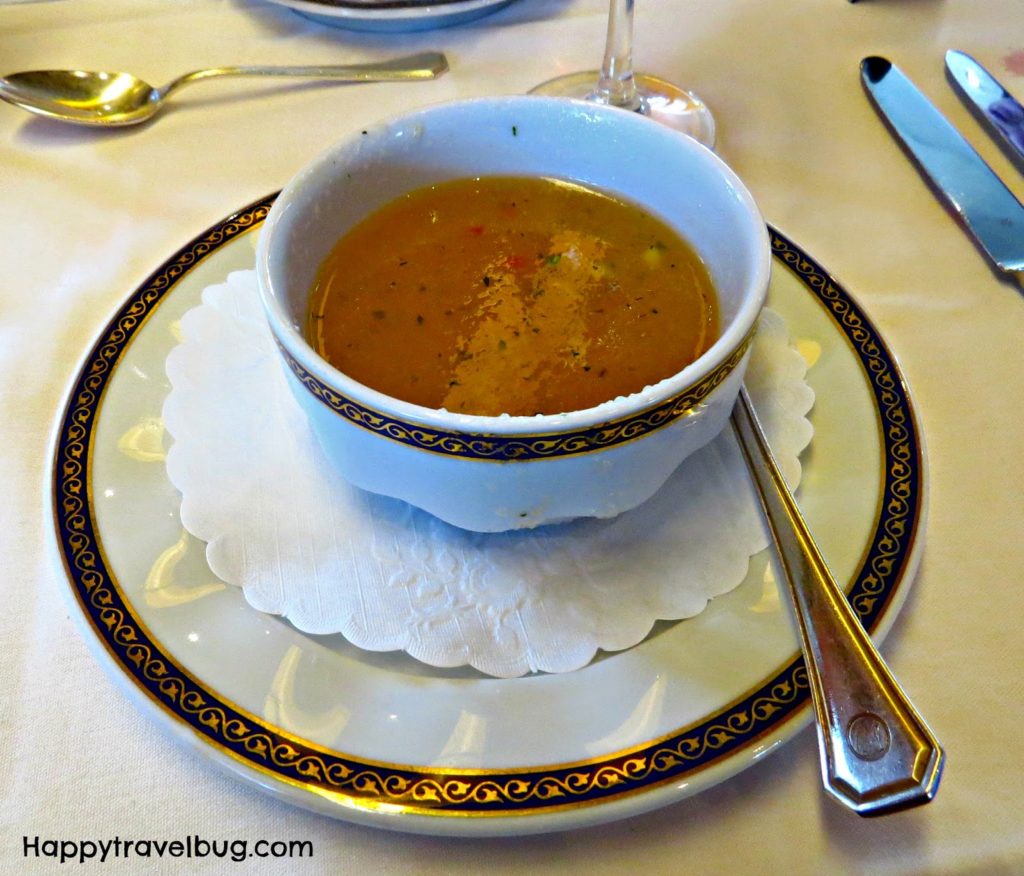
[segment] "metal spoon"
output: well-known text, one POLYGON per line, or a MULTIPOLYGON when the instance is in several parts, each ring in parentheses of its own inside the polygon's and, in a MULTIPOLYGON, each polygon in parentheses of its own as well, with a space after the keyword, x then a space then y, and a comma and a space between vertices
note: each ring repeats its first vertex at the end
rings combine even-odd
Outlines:
POLYGON ((823 780, 827 791, 862 816, 880 815, 928 802, 937 792, 945 755, 933 734, 911 704, 872 643, 826 565, 770 451, 745 389, 741 390, 731 421, 759 494, 795 607, 817 726, 823 780))
POLYGON ((261 76, 318 78, 357 82, 424 80, 433 79, 449 70, 445 55, 435 52, 427 52, 379 63, 338 66, 269 67, 263 66, 218 67, 186 73, 158 89, 127 73, 56 70, 19 72, 0 79, 0 99, 42 116, 77 124, 99 126, 123 126, 141 123, 155 115, 172 92, 189 83, 221 76, 261 76))

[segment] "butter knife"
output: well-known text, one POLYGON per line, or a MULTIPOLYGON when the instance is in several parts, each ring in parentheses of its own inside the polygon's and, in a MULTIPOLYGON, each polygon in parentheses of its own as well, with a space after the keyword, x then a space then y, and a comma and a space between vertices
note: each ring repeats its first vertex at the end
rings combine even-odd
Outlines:
POLYGON ((866 57, 861 64, 861 77, 866 91, 893 132, 940 194, 960 217, 969 231, 984 251, 1001 270, 1009 272, 1024 272, 1024 207, 969 144, 902 72, 884 57, 866 57))
POLYGON ((966 96, 982 117, 1001 138, 1014 157, 1024 160, 1024 108, 985 68, 969 55, 956 50, 949 50, 945 57, 946 68, 964 96, 966 96))

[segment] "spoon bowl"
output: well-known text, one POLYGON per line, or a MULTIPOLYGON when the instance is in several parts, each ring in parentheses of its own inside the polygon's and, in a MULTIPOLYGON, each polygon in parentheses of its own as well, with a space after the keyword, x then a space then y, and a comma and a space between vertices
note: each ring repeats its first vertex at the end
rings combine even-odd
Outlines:
POLYGON ((252 66, 211 68, 190 72, 158 88, 128 73, 78 70, 43 70, 14 73, 0 79, 0 98, 27 111, 53 119, 76 124, 96 126, 126 126, 144 122, 159 112, 170 93, 191 82, 223 76, 263 76, 316 78, 350 82, 431 80, 448 70, 445 55, 435 52, 425 52, 416 55, 370 64, 334 66, 281 67, 252 66))
POLYGON ((160 109, 163 95, 151 85, 127 73, 71 70, 30 71, 9 75, 0 82, 0 97, 29 111, 43 116, 81 124, 104 125, 120 125, 135 124, 151 117, 160 109))

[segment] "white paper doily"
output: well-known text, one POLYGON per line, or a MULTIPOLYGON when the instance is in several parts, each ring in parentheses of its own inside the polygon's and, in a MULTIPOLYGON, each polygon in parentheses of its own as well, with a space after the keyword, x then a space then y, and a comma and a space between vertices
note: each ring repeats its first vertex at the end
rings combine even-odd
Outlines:
MULTIPOLYGON (((357 646, 373 651, 402 650, 434 666, 470 665, 491 676, 514 677, 533 671, 562 672, 586 666, 598 649, 617 651, 641 642, 656 621, 691 617, 744 579, 750 557, 767 546, 768 539, 745 468, 730 429, 686 460, 657 494, 641 507, 610 520, 588 520, 504 534, 471 533, 451 526, 400 501, 366 493, 349 485, 329 466, 287 386, 280 361, 258 301, 254 271, 240 271, 204 291, 203 302, 181 319, 182 342, 168 355, 167 372, 173 387, 162 413, 174 442, 167 455, 168 477, 182 493, 181 520, 187 530, 207 543, 207 560, 215 575, 241 588, 253 608, 282 616, 312 635, 340 633, 357 646)), ((804 380, 807 364, 790 346, 782 317, 766 310, 753 346, 745 382, 786 477, 794 488, 800 478, 799 454, 810 441, 813 393, 804 380)))

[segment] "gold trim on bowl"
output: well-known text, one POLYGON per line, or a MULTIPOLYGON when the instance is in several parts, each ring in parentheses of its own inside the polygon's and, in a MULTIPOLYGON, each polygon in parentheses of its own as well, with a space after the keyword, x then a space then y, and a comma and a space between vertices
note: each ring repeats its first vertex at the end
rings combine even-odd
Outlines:
POLYGON ((289 353, 277 338, 277 344, 289 368, 301 385, 331 411, 357 426, 380 436, 421 450, 469 459, 504 462, 555 458, 597 452, 638 439, 695 412, 707 398, 737 367, 752 343, 756 330, 756 323, 733 352, 709 374, 665 401, 634 414, 582 429, 552 433, 504 435, 443 430, 400 420, 349 399, 314 376, 289 353))

